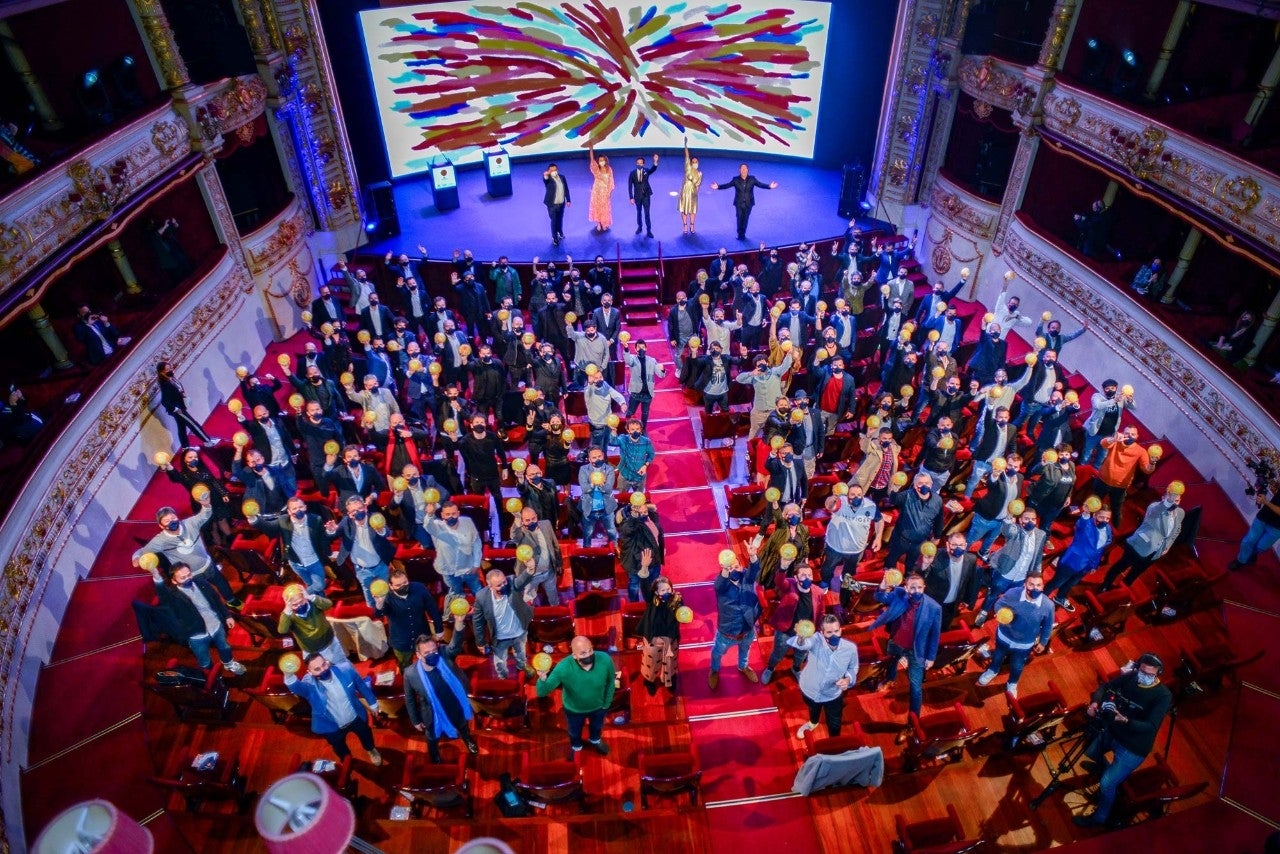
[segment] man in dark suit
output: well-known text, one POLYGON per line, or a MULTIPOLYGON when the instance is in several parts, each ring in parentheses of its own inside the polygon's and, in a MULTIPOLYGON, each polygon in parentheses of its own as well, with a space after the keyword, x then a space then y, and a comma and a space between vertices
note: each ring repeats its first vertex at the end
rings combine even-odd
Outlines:
POLYGON ((106 317, 92 311, 87 304, 79 307, 78 319, 73 327, 73 335, 87 350, 89 363, 95 365, 102 363, 119 348, 128 344, 131 339, 127 337, 121 337, 106 317))
MULTIPOLYGON (((881 581, 880 590, 873 595, 877 601, 887 606, 875 620, 871 627, 886 626, 890 638, 887 648, 890 663, 886 678, 887 684, 895 681, 900 668, 907 668, 909 685, 909 712, 919 715, 922 708, 922 685, 925 671, 931 667, 936 659, 942 624, 940 605, 925 593, 925 579, 915 572, 910 572, 902 586, 891 588, 887 581, 881 581)), ((897 739, 901 744, 906 738, 906 730, 897 739)))
POLYGON ((265 407, 260 405, 253 408, 253 420, 244 419, 241 424, 252 440, 254 449, 260 451, 273 476, 280 484, 286 497, 294 494, 298 486, 292 459, 298 452, 297 444, 280 415, 273 416, 265 407))
POLYGON ((319 297, 311 304, 312 326, 317 329, 325 323, 331 323, 335 328, 343 326, 344 320, 343 310, 338 299, 332 294, 328 284, 320 286, 319 297))
POLYGON ((190 567, 184 563, 174 563, 170 569, 168 585, 158 567, 150 570, 155 587, 159 607, 169 619, 169 623, 182 635, 175 640, 189 644, 201 669, 208 670, 212 666, 210 647, 216 648, 225 671, 237 676, 245 673, 245 667, 233 659, 233 652, 227 640, 226 630, 235 625, 223 599, 206 578, 193 576, 190 567))
POLYGON ((414 661, 404 669, 405 708, 411 724, 425 736, 429 759, 438 765, 443 761, 439 751, 439 739, 458 737, 473 756, 480 751, 471 733, 469 723, 473 717, 472 707, 467 697, 470 681, 468 675, 456 665, 456 659, 463 647, 463 635, 466 616, 453 615, 453 637, 447 646, 440 646, 436 639, 427 634, 420 635, 414 642, 414 661))
POLYGON ((751 211, 755 203, 754 192, 755 188, 766 189, 773 189, 777 187, 777 182, 763 182, 749 174, 748 166, 744 163, 740 165, 739 174, 729 182, 722 184, 714 183, 710 186, 715 190, 733 188, 735 192, 734 202, 737 218, 737 239, 746 240, 746 231, 751 211))
POLYGON ((387 484, 381 473, 373 465, 361 461, 359 445, 346 445, 342 450, 342 465, 337 465, 337 455, 330 454, 326 455, 324 469, 326 482, 338 490, 340 502, 345 502, 352 497, 364 499, 370 505, 376 504, 378 493, 386 489, 387 484))
POLYGON ((645 168, 643 157, 636 157, 636 168, 630 172, 628 182, 628 196, 632 205, 636 206, 637 216, 637 228, 635 234, 640 235, 642 223, 647 237, 653 238, 650 215, 650 206, 652 195, 652 190, 649 180, 650 176, 658 168, 659 156, 656 152, 652 157, 652 167, 645 168))
POLYGON ((552 162, 543 174, 544 186, 544 203, 547 207, 552 232, 553 244, 557 246, 564 239, 563 230, 563 218, 565 208, 571 204, 570 188, 564 176, 559 173, 557 165, 552 162))
POLYGON ((945 551, 940 550, 932 557, 922 554, 917 570, 925 579, 925 594, 941 605, 941 631, 948 631, 961 603, 970 610, 974 608, 982 579, 977 567, 977 555, 968 550, 964 533, 956 531, 947 539, 945 551))
POLYGON ((385 339, 391 337, 394 333, 395 318, 390 309, 380 303, 379 296, 375 294, 370 296, 368 306, 360 314, 359 326, 363 330, 367 330, 372 337, 385 339))
POLYGON ((263 513, 276 514, 283 512, 292 493, 286 492, 278 469, 272 469, 268 467, 261 451, 254 449, 245 452, 243 447, 237 445, 232 464, 232 476, 245 486, 244 500, 256 502, 263 513))

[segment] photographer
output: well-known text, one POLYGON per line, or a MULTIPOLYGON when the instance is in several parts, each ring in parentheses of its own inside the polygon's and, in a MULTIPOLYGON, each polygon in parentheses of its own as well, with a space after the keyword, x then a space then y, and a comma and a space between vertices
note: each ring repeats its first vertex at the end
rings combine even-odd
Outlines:
POLYGON ((1145 653, 1139 659, 1136 667, 1103 684, 1096 690, 1086 711, 1091 718, 1101 722, 1101 730, 1086 750, 1089 759, 1082 766, 1091 773, 1102 772, 1096 808, 1092 814, 1076 816, 1073 822, 1080 826, 1103 826, 1107 823, 1120 785, 1143 761, 1150 752, 1161 725, 1172 704, 1172 693, 1158 680, 1164 668, 1162 661, 1153 653, 1145 653), (1104 757, 1109 750, 1113 755, 1112 762, 1106 763, 1104 757))
POLYGON ((1275 451, 1249 465, 1257 476, 1255 485, 1246 492, 1253 496, 1258 511, 1241 543, 1238 555, 1228 564, 1228 569, 1236 570, 1254 563, 1259 553, 1270 550, 1280 538, 1280 481, 1276 481, 1276 471, 1273 463, 1275 451), (1269 489, 1272 497, 1268 500, 1266 494, 1269 489))

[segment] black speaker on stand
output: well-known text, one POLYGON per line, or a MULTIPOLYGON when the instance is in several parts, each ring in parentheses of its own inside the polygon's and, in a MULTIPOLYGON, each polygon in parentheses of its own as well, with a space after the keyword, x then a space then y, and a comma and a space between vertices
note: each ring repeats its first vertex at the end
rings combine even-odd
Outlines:
POLYGON ((365 206, 365 229, 371 241, 380 241, 399 236, 400 227, 392 183, 385 181, 367 184, 364 191, 365 206))
POLYGON ((845 164, 842 171, 842 182, 838 205, 838 216, 845 219, 853 219, 860 211, 860 205, 864 196, 866 180, 866 171, 862 161, 851 164, 845 164))

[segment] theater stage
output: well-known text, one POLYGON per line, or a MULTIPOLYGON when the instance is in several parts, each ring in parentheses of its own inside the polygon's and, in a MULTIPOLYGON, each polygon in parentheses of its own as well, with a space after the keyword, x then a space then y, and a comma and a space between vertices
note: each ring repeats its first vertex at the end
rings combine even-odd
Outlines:
POLYGON ((360 253, 380 254, 388 250, 415 253, 420 241, 434 260, 448 258, 454 249, 471 248, 479 261, 487 263, 506 253, 513 261, 526 262, 535 257, 561 259, 567 254, 582 260, 602 253, 609 259, 668 258, 712 254, 722 245, 739 254, 745 246, 788 245, 841 235, 848 223, 837 215, 841 176, 839 170, 823 169, 806 162, 747 162, 758 179, 778 182, 777 190, 758 191, 746 242, 737 242, 732 190, 713 191, 709 184, 735 178, 742 156, 700 157, 703 177, 695 235, 683 235, 676 203, 683 176, 682 153, 662 151, 659 168, 650 179, 655 195, 651 206, 654 239, 635 235, 635 209, 628 203, 626 179, 636 155, 611 157, 617 186, 613 194, 614 227, 600 235, 587 219, 591 179, 586 154, 571 154, 553 159, 568 181, 573 203, 566 210, 564 228, 566 238, 558 248, 552 245, 541 176, 550 158, 514 162, 512 197, 489 198, 483 168, 472 166, 458 172, 459 209, 442 213, 435 208, 430 185, 425 178, 404 179, 394 187, 401 236, 360 247, 360 253))

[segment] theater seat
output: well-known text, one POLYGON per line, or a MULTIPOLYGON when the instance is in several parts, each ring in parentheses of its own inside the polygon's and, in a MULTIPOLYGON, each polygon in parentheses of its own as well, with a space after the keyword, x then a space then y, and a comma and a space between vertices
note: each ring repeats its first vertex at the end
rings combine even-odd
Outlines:
POLYGON ((526 799, 546 807, 576 801, 580 812, 585 812, 585 794, 582 772, 575 761, 534 762, 527 752, 523 756, 523 763, 520 778, 515 781, 516 788, 526 799))
POLYGON ((913 712, 909 712, 909 729, 908 743, 903 755, 905 770, 916 771, 924 762, 939 762, 956 761, 962 758, 964 748, 971 742, 987 732, 987 727, 972 728, 962 705, 958 702, 950 709, 921 716, 913 712))
POLYGON ((909 822, 901 813, 895 816, 897 838, 893 843, 893 849, 900 854, 959 854, 979 850, 986 841, 982 839, 965 839, 964 830, 954 805, 948 804, 946 817, 909 822))
POLYGON ((697 806, 702 770, 695 754, 690 750, 676 753, 639 753, 638 758, 641 808, 648 808, 648 795, 672 796, 688 792, 690 806, 697 806))
POLYGON ((461 752, 454 761, 438 764, 432 764, 422 752, 412 752, 408 755, 398 791, 400 795, 409 801, 411 811, 415 818, 421 819, 426 809, 449 810, 461 807, 468 818, 473 816, 473 798, 466 776, 468 754, 461 752))

